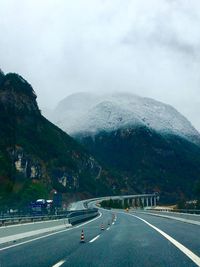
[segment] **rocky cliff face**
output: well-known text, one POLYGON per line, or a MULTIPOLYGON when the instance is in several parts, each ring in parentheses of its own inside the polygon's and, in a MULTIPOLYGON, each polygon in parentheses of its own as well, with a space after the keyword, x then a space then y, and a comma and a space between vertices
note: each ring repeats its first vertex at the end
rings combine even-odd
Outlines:
POLYGON ((24 79, 19 75, 14 73, 9 73, 11 74, 4 75, 0 83, 1 85, 0 90, 0 94, 1 110, 3 110, 10 113, 21 114, 26 114, 31 113, 33 116, 33 112, 36 115, 40 115, 40 113, 36 100, 36 95, 30 84, 24 79))
POLYGON ((104 194, 111 191, 106 181, 106 173, 97 161, 85 151, 81 145, 80 145, 69 136, 42 116, 38 107, 36 99, 36 95, 31 85, 20 76, 16 74, 9 74, 5 75, 1 74, 2 79, 0 85, 0 205, 27 205, 28 202, 36 199, 50 197, 54 189, 63 193, 71 193, 91 195, 104 194))

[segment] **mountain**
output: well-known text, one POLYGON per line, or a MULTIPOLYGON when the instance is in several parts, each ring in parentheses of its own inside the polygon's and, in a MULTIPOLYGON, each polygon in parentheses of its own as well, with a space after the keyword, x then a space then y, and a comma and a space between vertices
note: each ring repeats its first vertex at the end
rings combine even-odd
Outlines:
POLYGON ((52 119, 59 126, 70 134, 80 133, 84 135, 90 134, 95 134, 103 130, 108 132, 122 128, 140 126, 145 126, 164 135, 173 134, 185 138, 190 141, 200 145, 200 135, 187 119, 171 106, 149 98, 140 97, 129 93, 119 93, 103 95, 98 95, 87 93, 77 93, 66 98, 59 103, 53 114, 52 119))
POLYGON ((4 74, 0 68, 0 86, 4 78, 4 74))
POLYGON ((75 194, 89 196, 102 195, 108 193, 112 193, 109 182, 107 178, 108 172, 104 170, 98 162, 79 144, 68 135, 41 115, 36 99, 37 97, 32 87, 24 78, 19 75, 14 73, 4 74, 0 72, 0 207, 9 206, 23 206, 38 198, 48 198, 52 196, 56 190, 69 196, 75 194))
POLYGON ((171 106, 149 98, 140 97, 129 93, 119 93, 103 95, 97 95, 86 93, 81 93, 69 96, 60 102, 54 112, 52 120, 64 130, 68 132, 83 145, 97 158, 102 165, 119 174, 123 177, 124 184, 131 192, 132 188, 138 192, 146 192, 159 191, 164 201, 169 202, 177 201, 177 199, 194 197, 194 188, 196 184, 200 179, 200 135, 187 119, 171 106))

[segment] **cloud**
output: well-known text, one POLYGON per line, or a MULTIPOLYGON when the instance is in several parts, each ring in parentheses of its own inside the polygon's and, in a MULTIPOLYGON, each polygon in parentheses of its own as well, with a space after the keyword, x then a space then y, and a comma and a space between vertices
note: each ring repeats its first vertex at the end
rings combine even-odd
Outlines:
POLYGON ((191 120, 194 125, 200 130, 200 124, 198 116, 200 109, 199 87, 200 83, 200 60, 199 56, 200 40, 200 2, 196 0, 129 0, 125 1, 119 0, 77 0, 73 1, 63 0, 18 0, 1 0, 0 19, 0 49, 1 69, 6 72, 18 72, 30 82, 37 93, 40 106, 51 107, 56 105, 59 100, 72 93, 80 91, 128 91, 145 96, 151 97, 173 105, 191 120))

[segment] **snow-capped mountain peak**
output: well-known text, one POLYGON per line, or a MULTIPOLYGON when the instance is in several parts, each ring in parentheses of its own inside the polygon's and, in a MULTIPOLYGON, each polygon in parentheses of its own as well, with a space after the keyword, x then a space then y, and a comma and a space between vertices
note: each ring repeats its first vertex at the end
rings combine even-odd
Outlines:
POLYGON ((72 135, 79 133, 92 135, 97 133, 100 131, 112 131, 126 127, 146 126, 162 134, 172 134, 180 136, 200 145, 200 135, 187 119, 174 108, 171 106, 149 98, 142 97, 129 93, 121 93, 98 95, 87 93, 81 93, 79 94, 74 94, 64 99, 57 107, 54 113, 54 117, 52 119, 56 124, 67 132, 72 135))

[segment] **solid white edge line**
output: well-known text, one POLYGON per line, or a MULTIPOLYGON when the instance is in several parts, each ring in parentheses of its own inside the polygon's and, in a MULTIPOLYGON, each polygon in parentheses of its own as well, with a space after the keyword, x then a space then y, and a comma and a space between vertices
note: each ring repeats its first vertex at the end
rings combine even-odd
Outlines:
POLYGON ((29 240, 16 244, 1 248, 0 247, 0 251, 6 250, 11 248, 15 247, 28 243, 38 240, 54 235, 58 234, 63 232, 70 231, 76 228, 79 228, 94 221, 98 219, 102 216, 102 213, 100 212, 99 216, 91 220, 77 226, 64 230, 59 231, 54 233, 48 234, 47 235, 35 238, 29 240))
POLYGON ((65 260, 62 260, 60 261, 51 267, 60 267, 64 262, 65 264, 65 260))
POLYGON ((147 221, 137 216, 132 214, 128 214, 123 212, 120 212, 126 214, 130 216, 132 216, 142 221, 152 228, 158 232, 168 240, 181 251, 194 262, 198 266, 200 266, 200 257, 199 257, 186 247, 170 236, 163 231, 158 228, 155 226, 151 224, 147 221))
POLYGON ((88 242, 91 243, 97 240, 100 236, 100 235, 97 236, 93 238, 93 239, 88 242))

